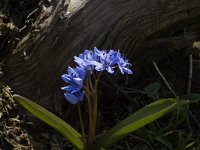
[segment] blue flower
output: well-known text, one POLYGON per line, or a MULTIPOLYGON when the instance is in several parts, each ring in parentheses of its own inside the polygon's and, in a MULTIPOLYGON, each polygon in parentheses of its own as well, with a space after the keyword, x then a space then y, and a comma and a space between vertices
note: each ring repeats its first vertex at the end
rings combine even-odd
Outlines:
POLYGON ((94 63, 95 67, 96 65, 95 70, 100 71, 106 70, 110 73, 112 74, 114 73, 114 69, 113 69, 115 65, 116 65, 119 60, 117 57, 117 52, 113 50, 110 50, 107 54, 107 51, 106 50, 100 51, 97 49, 94 50, 94 51, 97 55, 98 56, 100 57, 100 62, 98 63, 94 63))
POLYGON ((95 47, 93 51, 91 50, 86 50, 77 57, 77 56, 74 57, 74 61, 79 65, 75 68, 68 67, 67 72, 67 74, 62 75, 62 79, 69 85, 60 88, 65 91, 64 96, 65 94, 65 98, 72 104, 75 104, 83 100, 84 91, 82 90, 85 78, 87 73, 92 74, 94 70, 98 71, 102 71, 106 70, 108 72, 112 74, 114 73, 114 68, 118 67, 121 73, 123 74, 127 73, 128 74, 132 74, 133 72, 129 69, 131 65, 125 57, 122 57, 120 51, 109 50, 109 53, 105 50, 100 51, 95 47))
POLYGON ((73 93, 77 92, 81 90, 82 86, 75 84, 71 83, 73 84, 71 84, 67 86, 61 87, 62 90, 64 90, 69 93, 73 93))
POLYGON ((83 82, 86 74, 86 71, 83 69, 79 67, 74 68, 68 67, 67 71, 68 73, 69 74, 65 74, 61 76, 64 81, 70 84, 74 84, 72 83, 79 85, 79 86, 83 86, 83 82))
POLYGON ((64 81, 68 83, 69 83, 69 85, 61 88, 63 90, 65 90, 65 94, 64 94, 66 99, 71 103, 74 104, 78 102, 78 101, 82 101, 83 96, 83 92, 81 92, 81 88, 83 87, 84 78, 85 80, 86 71, 79 67, 74 68, 68 67, 67 72, 68 73, 61 76, 64 81))
POLYGON ((78 91, 79 92, 71 93, 67 93, 69 92, 64 93, 65 98, 72 104, 75 104, 81 101, 82 101, 84 94, 84 92, 78 91))
POLYGON ((126 59, 123 57, 122 57, 120 52, 118 50, 117 55, 117 56, 119 60, 117 63, 121 73, 124 74, 125 73, 129 74, 133 74, 133 72, 128 68, 132 66, 128 61, 128 59, 126 59))
POLYGON ((94 64, 98 62, 99 57, 94 52, 90 50, 85 50, 83 54, 81 54, 83 53, 79 54, 79 57, 75 56, 74 57, 74 61, 78 64, 80 68, 82 68, 86 71, 88 71, 91 75, 94 69, 94 64))

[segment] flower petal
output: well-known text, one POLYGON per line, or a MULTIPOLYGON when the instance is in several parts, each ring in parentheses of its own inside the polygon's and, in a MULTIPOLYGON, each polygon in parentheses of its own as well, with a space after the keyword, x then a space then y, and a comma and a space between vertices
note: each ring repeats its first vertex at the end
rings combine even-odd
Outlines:
POLYGON ((69 83, 70 81, 70 79, 68 75, 67 74, 63 74, 61 77, 65 82, 69 83))
POLYGON ((80 90, 82 87, 83 86, 75 85, 67 85, 69 86, 61 87, 61 89, 67 91, 65 92, 74 93, 80 91, 80 90))
POLYGON ((100 66, 96 66, 95 69, 95 70, 100 71, 106 70, 104 69, 106 68, 102 65, 98 65, 100 66))
POLYGON ((70 74, 74 74, 75 76, 76 72, 74 69, 75 68, 71 68, 69 65, 68 70, 69 75, 70 74))
POLYGON ((96 61, 88 61, 88 64, 98 66, 102 65, 103 64, 96 61))
POLYGON ((124 73, 123 69, 120 65, 119 67, 120 71, 123 75, 124 73))
POLYGON ((82 93, 80 92, 79 100, 82 101, 83 99, 83 95, 84 97, 85 92, 82 93))
POLYGON ((79 76, 81 76, 85 77, 86 72, 85 69, 84 69, 80 67, 76 67, 76 72, 77 72, 79 76))
POLYGON ((123 68, 124 72, 126 72, 128 74, 133 74, 133 73, 130 69, 126 68, 123 68))
POLYGON ((83 85, 83 79, 76 77, 78 78, 73 78, 74 82, 78 84, 79 85, 83 85))
POLYGON ((99 56, 100 56, 102 52, 100 51, 95 47, 94 48, 94 52, 99 56))
POLYGON ((114 69, 113 68, 109 66, 107 69, 108 72, 112 74, 114 73, 114 69))
POLYGON ((79 100, 78 97, 72 94, 68 93, 64 93, 65 98, 72 104, 76 104, 79 100))
POLYGON ((116 57, 115 59, 111 61, 109 65, 112 66, 116 65, 119 61, 118 57, 117 59, 116 57))

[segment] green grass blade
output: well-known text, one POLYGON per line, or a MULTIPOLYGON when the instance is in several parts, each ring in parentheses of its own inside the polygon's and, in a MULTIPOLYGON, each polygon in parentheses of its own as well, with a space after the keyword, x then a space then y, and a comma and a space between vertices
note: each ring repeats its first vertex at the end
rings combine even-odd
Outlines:
POLYGON ((21 105, 34 115, 52 127, 68 139, 76 148, 80 150, 84 150, 84 145, 82 140, 82 136, 73 128, 68 124, 62 120, 52 113, 47 110, 43 108, 39 105, 35 103, 28 99, 18 95, 13 95, 13 98, 17 100, 21 105))
POLYGON ((169 99, 162 99, 158 101, 152 103, 139 110, 122 121, 110 130, 104 135, 100 138, 96 140, 98 141, 94 145, 92 149, 95 150, 99 150, 102 148, 108 148, 110 147, 121 139, 126 136, 130 133, 152 122, 168 113, 173 110, 177 108, 177 107, 186 103, 188 103, 188 101, 178 101, 175 99, 167 98, 169 99))

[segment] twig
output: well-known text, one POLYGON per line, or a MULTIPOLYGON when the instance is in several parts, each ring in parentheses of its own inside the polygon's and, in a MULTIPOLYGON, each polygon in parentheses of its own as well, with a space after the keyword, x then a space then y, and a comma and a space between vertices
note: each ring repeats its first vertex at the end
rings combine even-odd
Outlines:
POLYGON ((191 85, 193 70, 193 58, 191 54, 189 56, 189 72, 188 85, 187 95, 190 95, 191 89, 191 85))
POLYGON ((160 71, 156 63, 155 62, 154 60, 153 63, 153 64, 155 68, 165 83, 169 89, 175 97, 178 97, 174 90, 173 90, 165 78, 160 71))
POLYGON ((27 15, 27 19, 28 18, 33 14, 38 11, 38 8, 34 9, 33 11, 27 15))

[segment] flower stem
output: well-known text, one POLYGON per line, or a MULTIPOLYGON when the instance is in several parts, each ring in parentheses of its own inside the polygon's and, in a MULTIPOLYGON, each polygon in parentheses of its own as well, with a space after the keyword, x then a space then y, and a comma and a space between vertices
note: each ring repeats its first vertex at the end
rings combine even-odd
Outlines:
POLYGON ((79 117, 81 128, 83 140, 83 142, 85 146, 86 148, 87 146, 86 139, 84 127, 83 120, 81 112, 80 104, 78 103, 77 105, 79 117))
POLYGON ((91 137, 90 137, 92 141, 93 142, 95 138, 96 125, 97 117, 97 109, 98 105, 97 96, 97 80, 95 81, 94 96, 94 101, 93 116, 93 122, 91 132, 91 137))
POLYGON ((89 80, 89 85, 92 92, 93 94, 94 92, 94 88, 92 83, 91 78, 87 79, 89 80))
POLYGON ((96 124, 97 116, 97 95, 95 95, 96 91, 94 94, 93 105, 92 114, 91 112, 92 121, 90 125, 92 126, 89 126, 89 132, 88 143, 88 147, 91 147, 94 141, 95 137, 96 124))
POLYGON ((89 95, 86 93, 86 96, 88 104, 88 108, 89 120, 89 128, 91 128, 92 120, 92 106, 90 100, 91 100, 89 95))
POLYGON ((93 94, 94 95, 93 99, 93 103, 92 118, 92 125, 89 131, 90 131, 89 133, 89 137, 88 141, 89 147, 92 145, 95 139, 96 125, 97 117, 98 101, 97 92, 98 82, 101 75, 101 73, 99 74, 98 75, 97 79, 95 79, 93 94))
POLYGON ((87 86, 84 86, 84 88, 86 91, 87 92, 92 96, 94 97, 93 93, 91 92, 87 86))

